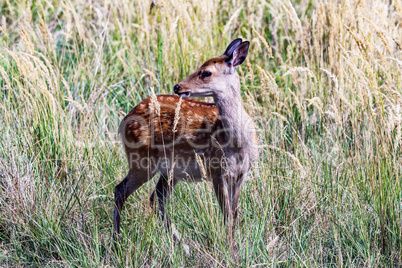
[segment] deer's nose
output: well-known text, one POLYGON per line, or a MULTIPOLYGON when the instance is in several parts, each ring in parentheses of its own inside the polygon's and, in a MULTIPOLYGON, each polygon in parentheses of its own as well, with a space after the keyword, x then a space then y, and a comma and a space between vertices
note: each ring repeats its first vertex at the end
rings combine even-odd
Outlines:
POLYGON ((178 94, 177 93, 179 92, 180 88, 181 87, 177 84, 173 87, 174 93, 178 94))

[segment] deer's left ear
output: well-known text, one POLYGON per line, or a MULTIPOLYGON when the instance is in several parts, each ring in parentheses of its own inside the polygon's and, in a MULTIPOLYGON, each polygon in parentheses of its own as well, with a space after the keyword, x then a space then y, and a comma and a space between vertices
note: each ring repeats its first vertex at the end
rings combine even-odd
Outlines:
POLYGON ((233 68, 235 68, 243 63, 247 56, 250 42, 246 41, 244 42, 243 42, 235 48, 232 54, 226 61, 227 62, 231 64, 233 68))

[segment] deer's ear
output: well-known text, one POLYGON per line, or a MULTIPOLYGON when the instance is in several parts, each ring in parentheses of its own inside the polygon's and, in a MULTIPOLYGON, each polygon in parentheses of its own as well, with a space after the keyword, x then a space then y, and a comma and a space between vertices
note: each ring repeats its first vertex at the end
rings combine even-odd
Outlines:
POLYGON ((233 40, 228 46, 223 55, 224 55, 228 57, 230 57, 234 51, 236 47, 242 43, 242 39, 240 38, 233 40))
POLYGON ((233 68, 235 68, 243 63, 247 56, 250 42, 246 41, 244 43, 243 41, 240 45, 236 46, 232 54, 233 55, 230 55, 226 61, 227 62, 231 64, 233 68))

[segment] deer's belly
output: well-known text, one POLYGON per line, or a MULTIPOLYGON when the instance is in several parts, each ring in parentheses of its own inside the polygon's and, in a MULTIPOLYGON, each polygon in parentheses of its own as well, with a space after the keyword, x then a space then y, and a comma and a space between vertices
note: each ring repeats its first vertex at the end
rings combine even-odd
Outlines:
POLYGON ((176 154, 169 157, 165 157, 156 159, 156 169, 166 177, 174 177, 175 179, 188 181, 191 182, 210 180, 210 171, 220 166, 220 161, 211 161, 211 158, 206 156, 202 154, 196 154, 194 151, 192 155, 186 155, 176 154), (211 162, 219 162, 216 166, 211 166, 211 162))

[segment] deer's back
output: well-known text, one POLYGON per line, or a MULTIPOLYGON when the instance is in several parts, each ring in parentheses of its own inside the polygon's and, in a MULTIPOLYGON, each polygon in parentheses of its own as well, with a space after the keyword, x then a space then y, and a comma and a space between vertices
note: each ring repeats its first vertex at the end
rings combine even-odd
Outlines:
POLYGON ((211 152, 212 143, 219 140, 219 130, 222 126, 217 107, 213 104, 186 98, 170 95, 160 95, 147 98, 142 101, 130 111, 120 124, 120 131, 127 154, 131 152, 143 153, 143 155, 152 155, 173 152, 177 154, 194 156, 194 152, 200 153, 211 152))

